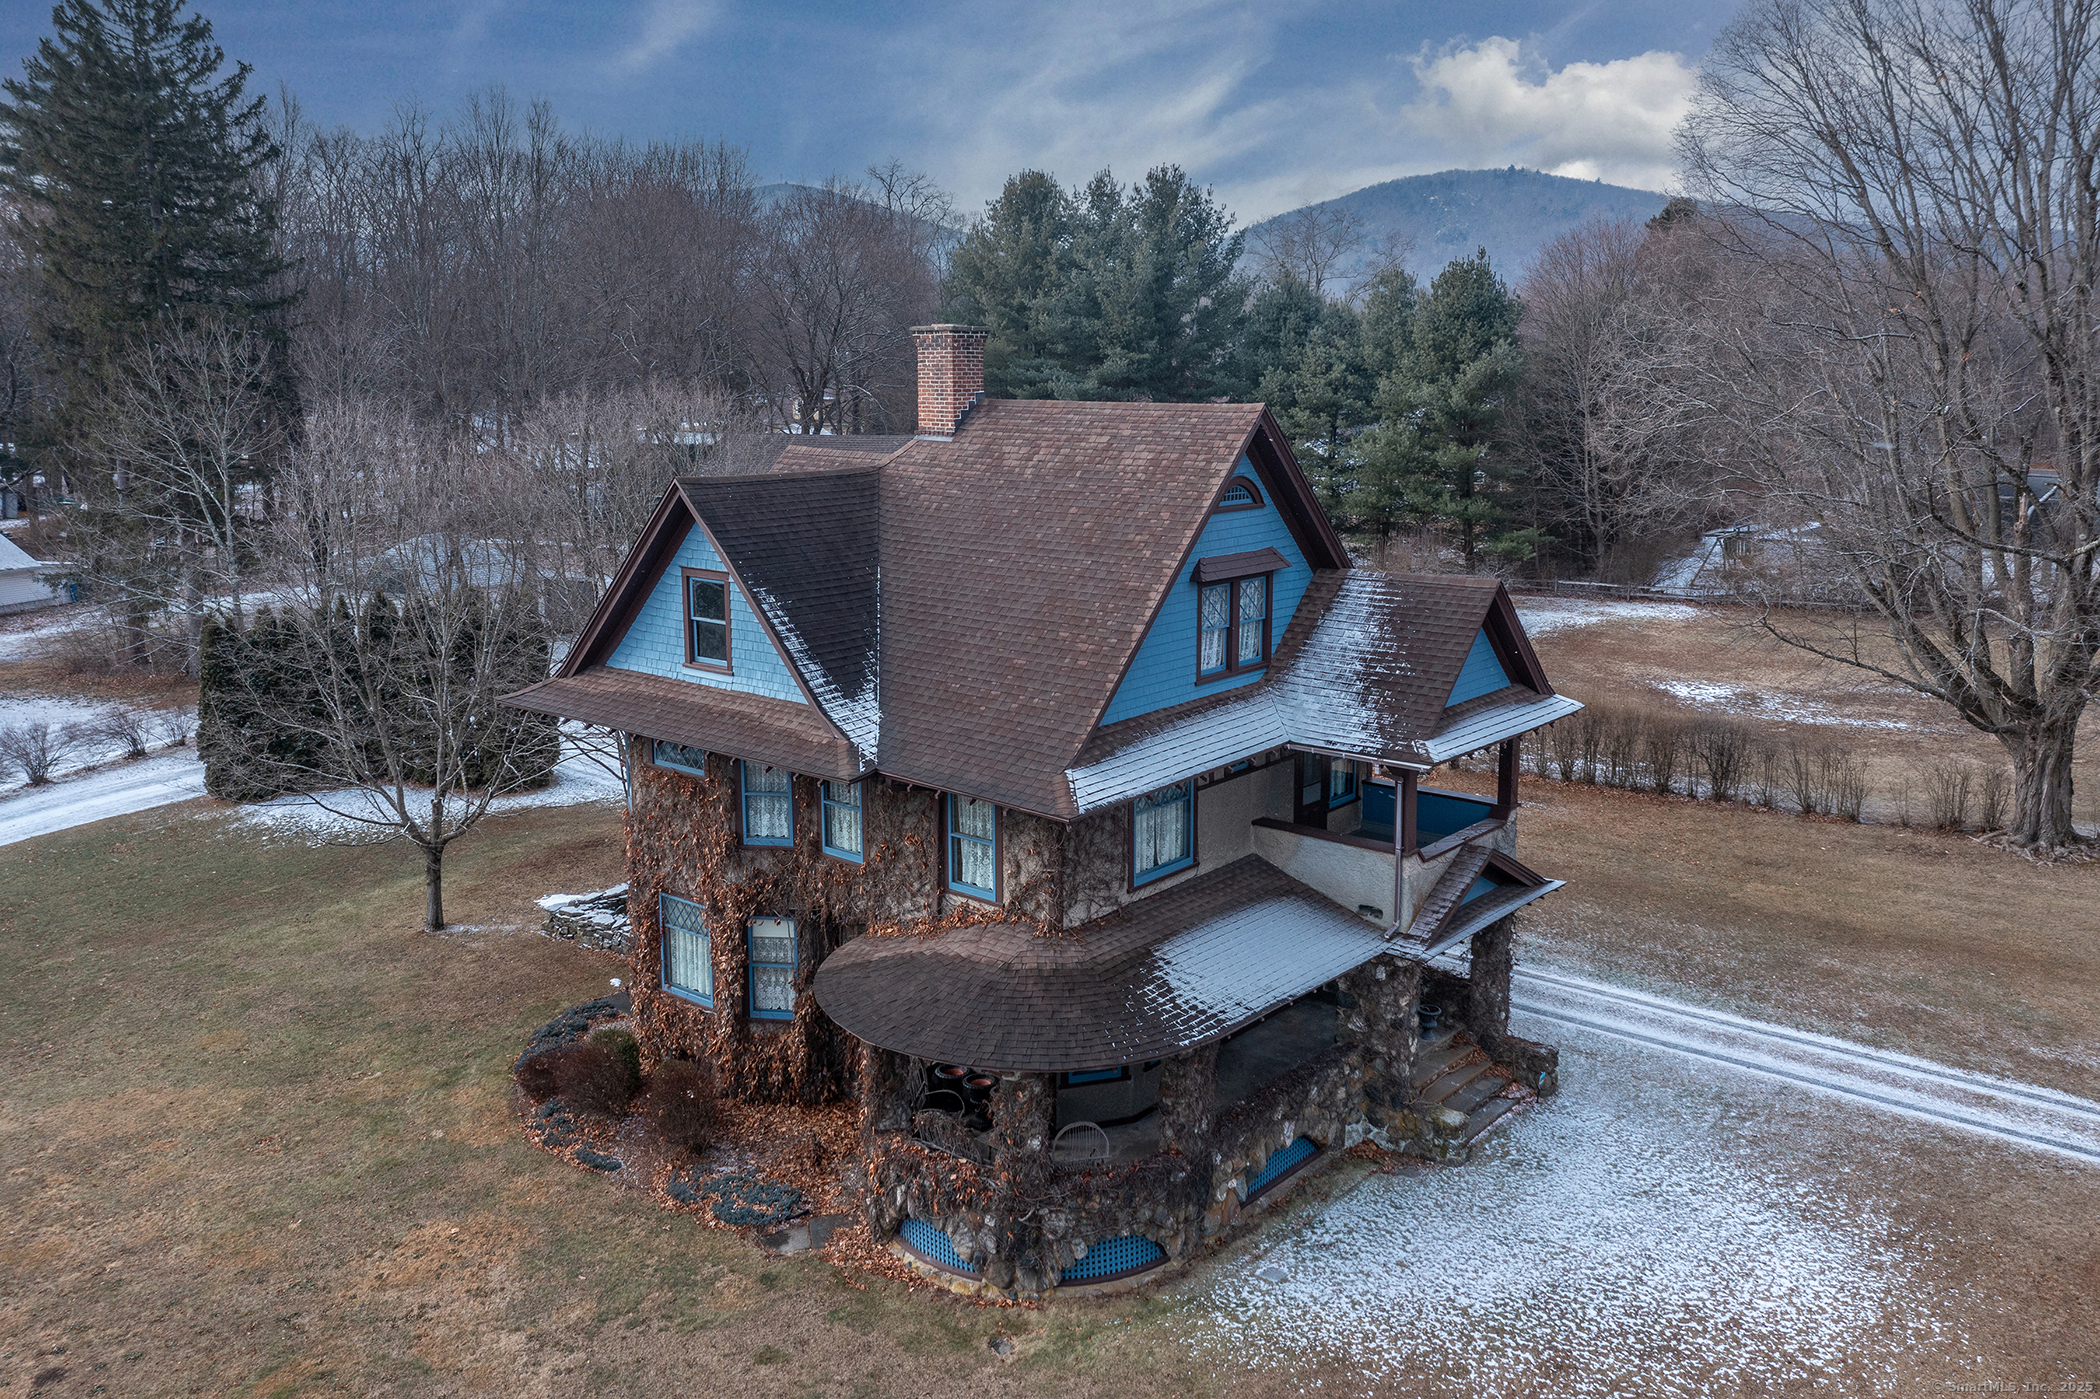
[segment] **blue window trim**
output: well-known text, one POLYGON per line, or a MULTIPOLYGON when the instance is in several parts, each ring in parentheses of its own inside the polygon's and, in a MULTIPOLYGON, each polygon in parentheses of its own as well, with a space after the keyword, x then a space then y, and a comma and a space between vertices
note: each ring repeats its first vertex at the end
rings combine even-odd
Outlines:
POLYGON ((760 1020, 793 1020, 794 1012, 792 1006, 787 1010, 761 1010, 756 1007, 756 974, 759 966, 788 966, 792 976, 799 968, 799 924, 793 917, 771 921, 785 921, 790 927, 789 937, 794 947, 795 963, 759 963, 751 950, 755 934, 749 921, 746 925, 747 998, 746 1006, 750 1018, 760 1020))
POLYGON ((689 745, 678 745, 667 740, 658 739, 652 740, 651 757, 652 765, 701 777, 707 776, 704 768, 705 751, 689 745), (700 753, 701 765, 697 766, 666 759, 663 754, 666 747, 682 753, 700 753))
POLYGON ((1329 810, 1336 809, 1360 800, 1360 783, 1354 760, 1332 759, 1329 765, 1329 810), (1334 792, 1334 776, 1343 770, 1348 773, 1348 783, 1346 792, 1338 797, 1334 792))
POLYGON ((820 782, 820 841, 825 854, 856 863, 863 863, 866 836, 864 787, 860 781, 844 784, 837 784, 825 780, 820 782), (849 804, 835 800, 832 795, 833 786, 850 788, 855 796, 849 807, 861 816, 861 838, 863 850, 848 850, 834 846, 829 842, 830 824, 829 815, 833 807, 848 807, 849 804))
POLYGON ((945 873, 947 886, 950 891, 993 902, 997 901, 996 889, 989 889, 960 882, 956 872, 959 861, 955 858, 956 842, 965 841, 987 845, 991 848, 995 885, 997 880, 998 860, 998 808, 993 806, 993 836, 990 841, 958 832, 955 823, 956 802, 966 799, 951 793, 946 798, 944 853, 947 866, 945 873))
POLYGON ((1142 870, 1136 868, 1137 801, 1144 798, 1134 799, 1131 806, 1131 832, 1132 884, 1134 888, 1193 866, 1196 858, 1194 797, 1195 789, 1193 780, 1167 786, 1183 786, 1186 790, 1182 801, 1187 806, 1188 854, 1179 860, 1142 870))
MULTIPOLYGON (((790 834, 786 837, 754 837, 750 835, 750 802, 753 795, 747 788, 747 775, 751 760, 740 760, 738 769, 742 843, 746 846, 777 847, 791 847, 794 843, 793 834, 795 819, 792 772, 785 794, 788 806, 788 827, 790 834)), ((758 793, 764 797, 778 796, 782 793, 758 793)), ((772 767, 767 764, 758 764, 763 768, 772 767)))
POLYGON ((1127 1065, 1119 1068, 1073 1071, 1064 1074, 1064 1082, 1066 1086, 1079 1086, 1096 1083, 1126 1081, 1130 1076, 1130 1071, 1127 1065))
MULTIPOLYGON (((668 959, 669 941, 668 936, 659 936, 659 984, 666 993, 709 1010, 715 1008, 712 996, 675 985, 671 981, 668 959)), ((660 892, 658 913, 660 930, 669 928, 670 924, 666 912, 668 904, 676 902, 701 910, 703 924, 707 923, 705 908, 696 902, 660 892)), ((712 935, 711 923, 708 932, 702 935, 706 941, 706 951, 711 973, 712 935)))

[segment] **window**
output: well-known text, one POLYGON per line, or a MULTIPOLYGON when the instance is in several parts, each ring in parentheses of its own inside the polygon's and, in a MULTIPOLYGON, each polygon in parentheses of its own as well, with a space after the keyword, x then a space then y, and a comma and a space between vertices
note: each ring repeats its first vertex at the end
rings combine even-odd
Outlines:
POLYGON ((1244 476, 1237 476, 1230 481, 1218 501, 1216 509, 1223 510, 1258 508, 1262 504, 1259 492, 1252 482, 1244 476))
POLYGON ((1330 808, 1338 808, 1356 800, 1358 796, 1356 767, 1354 761, 1336 760, 1330 765, 1328 800, 1330 808))
POLYGON ((743 817, 743 845, 792 846, 793 816, 791 774, 785 769, 766 766, 745 760, 740 763, 743 817))
POLYGON ((1065 1086, 1078 1086, 1100 1082, 1123 1081, 1129 1077, 1129 1068, 1125 1067, 1070 1072, 1064 1075, 1065 1086))
POLYGON ((748 925, 749 1015, 754 1019, 792 1019, 794 1012, 794 983, 797 966, 796 921, 790 918, 753 918, 748 925))
POLYGON ((686 614, 686 664, 728 671, 730 664, 728 609, 728 581, 726 575, 683 570, 686 614))
POLYGON ((996 807, 991 803, 954 795, 948 797, 948 883, 951 890, 990 900, 996 898, 997 845, 996 807))
POLYGON ((709 1008, 713 1006, 713 972, 711 962, 711 944, 704 909, 698 903, 666 894, 659 894, 659 918, 661 930, 662 984, 671 993, 709 1008))
POLYGON ((1228 581, 1203 584, 1199 591, 1199 676, 1209 677, 1241 673, 1266 665, 1270 642, 1270 577, 1266 573, 1228 581))
POLYGON ((1193 864, 1193 783, 1185 782, 1167 786, 1136 799, 1133 806, 1133 883, 1138 885, 1193 864))
POLYGON ((823 849, 828 854, 859 862, 863 854, 862 784, 825 781, 821 784, 823 849))
POLYGON ((704 777, 706 773, 706 751, 700 748, 676 744, 665 740, 655 740, 653 747, 653 761, 656 766, 668 768, 704 777))

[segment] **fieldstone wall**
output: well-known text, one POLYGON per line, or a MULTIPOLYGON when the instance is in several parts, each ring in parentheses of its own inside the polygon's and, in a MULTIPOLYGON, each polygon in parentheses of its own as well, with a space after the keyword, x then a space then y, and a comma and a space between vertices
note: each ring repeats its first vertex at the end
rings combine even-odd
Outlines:
POLYGON ((1467 1024, 1478 1040, 1507 1034, 1513 961, 1514 916, 1505 916, 1475 933, 1471 939, 1470 971, 1464 1012, 1467 1024))

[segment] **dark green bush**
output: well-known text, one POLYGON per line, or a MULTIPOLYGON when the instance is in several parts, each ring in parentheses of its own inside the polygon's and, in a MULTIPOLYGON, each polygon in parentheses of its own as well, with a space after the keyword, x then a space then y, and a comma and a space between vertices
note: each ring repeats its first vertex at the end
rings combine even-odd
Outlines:
POLYGON ((717 1099, 710 1075, 696 1064, 681 1060, 667 1060, 658 1067, 650 1082, 647 1111, 659 1137, 669 1145, 702 1152, 712 1143, 718 1119, 717 1099))

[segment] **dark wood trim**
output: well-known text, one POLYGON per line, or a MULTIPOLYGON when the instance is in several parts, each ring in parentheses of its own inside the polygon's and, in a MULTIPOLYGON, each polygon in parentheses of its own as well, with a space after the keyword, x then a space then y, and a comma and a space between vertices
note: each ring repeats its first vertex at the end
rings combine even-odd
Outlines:
POLYGON ((1273 630, 1275 615, 1274 570, 1257 573, 1251 573, 1194 584, 1198 589, 1197 610, 1198 631, 1196 651, 1197 669, 1195 683, 1199 686, 1262 672, 1268 668, 1273 654, 1273 630), (1227 662, 1224 668, 1207 672, 1202 669, 1202 591, 1210 587, 1227 587, 1230 601, 1226 652, 1227 662), (1239 584, 1253 577, 1262 577, 1265 585, 1262 654, 1259 662, 1241 664, 1237 660, 1240 615, 1239 584))
POLYGON ((737 584, 726 571, 700 569, 682 565, 680 570, 681 596, 680 600, 683 637, 684 665, 688 668, 714 674, 733 675, 733 633, 730 601, 737 584), (690 611, 691 597, 689 583, 694 578, 723 583, 723 629, 725 660, 719 663, 698 658, 695 654, 691 627, 694 620, 690 611))
POLYGON ((1417 774, 1413 769, 1403 769, 1400 774, 1396 816, 1396 832, 1402 854, 1415 854, 1418 850, 1418 798, 1419 790, 1417 774))
POLYGON ((1250 822, 1252 826, 1284 832, 1368 850, 1382 854, 1392 853, 1392 847, 1388 842, 1358 835, 1332 832, 1323 828, 1267 817, 1257 817, 1250 822))
POLYGON ((556 673, 557 677, 572 677, 595 659, 600 643, 612 632, 624 633, 639 600, 647 597, 661 577, 672 553, 663 538, 675 506, 692 516, 691 506, 674 482, 665 491, 571 649, 556 673))
POLYGON ((1500 624, 1488 628, 1490 643, 1497 651, 1507 673, 1543 696, 1551 696, 1556 693, 1547 678, 1542 665, 1530 643, 1506 587, 1499 587, 1489 609, 1489 618, 1500 624))
POLYGON ((1259 573, 1274 573, 1290 568, 1289 559, 1271 546, 1258 549, 1223 555, 1210 555, 1199 559, 1191 573, 1191 580, 1199 584, 1209 584, 1244 579, 1259 573))
POLYGON ((1504 739, 1499 746, 1497 769, 1497 795, 1493 810, 1496 816, 1506 819, 1516 811, 1518 804, 1519 754, 1519 738, 1504 739))
POLYGON ((1491 799, 1480 794, 1423 785, 1418 787, 1419 793, 1470 802, 1481 805, 1492 807, 1493 803, 1491 799))
POLYGON ((1271 411, 1266 406, 1239 452, 1251 460, 1270 488, 1270 501, 1286 514, 1296 513, 1301 545, 1309 535, 1325 559, 1314 557, 1315 549, 1306 549, 1308 565, 1314 570, 1345 570, 1353 566, 1347 551, 1315 496, 1271 411), (1258 443, 1263 447, 1266 463, 1254 454, 1253 448, 1258 443), (1286 500, 1292 508, 1285 511, 1286 500))
POLYGON ((1267 499, 1257 483, 1238 471, 1220 488, 1212 508, 1212 514, 1263 509, 1267 499), (1251 503, 1228 504, 1216 503, 1236 485, 1244 485, 1254 497, 1251 503))
POLYGON ((1508 822, 1502 818, 1490 818, 1464 828, 1441 838, 1419 852, 1420 858, 1426 861, 1437 858, 1482 836, 1501 830, 1508 822))

